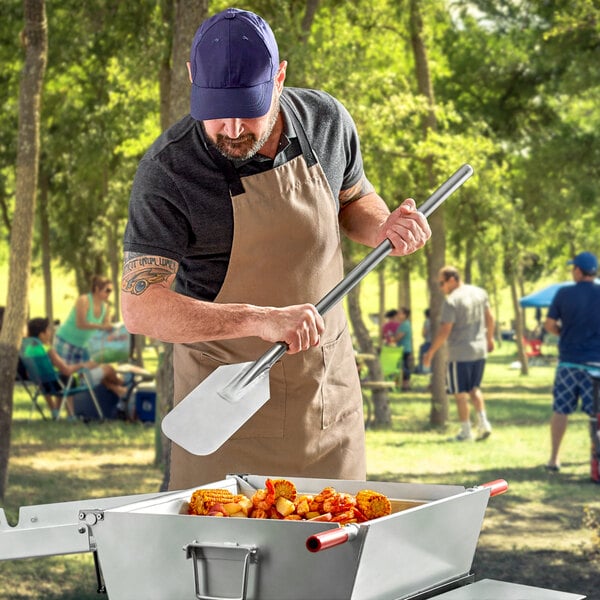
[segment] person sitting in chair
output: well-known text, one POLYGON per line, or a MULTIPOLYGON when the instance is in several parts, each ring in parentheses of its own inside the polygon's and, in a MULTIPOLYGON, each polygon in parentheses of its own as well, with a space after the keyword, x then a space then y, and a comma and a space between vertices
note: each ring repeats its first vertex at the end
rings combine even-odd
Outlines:
MULTIPOLYGON (((99 364, 93 361, 87 361, 68 365, 58 354, 52 346, 53 327, 48 318, 32 318, 28 323, 28 337, 37 338, 41 341, 42 346, 30 346, 26 348, 25 353, 31 355, 40 348, 43 352, 47 353, 56 370, 64 377, 69 377, 84 368, 89 370, 89 381, 92 388, 101 383, 120 398, 127 394, 127 388, 113 367, 108 364, 99 364)), ((46 401, 51 411, 52 419, 57 419, 59 414, 62 391, 55 382, 45 385, 47 389, 44 389, 46 401)), ((73 400, 70 396, 67 400, 67 410, 70 418, 74 418, 73 400)))

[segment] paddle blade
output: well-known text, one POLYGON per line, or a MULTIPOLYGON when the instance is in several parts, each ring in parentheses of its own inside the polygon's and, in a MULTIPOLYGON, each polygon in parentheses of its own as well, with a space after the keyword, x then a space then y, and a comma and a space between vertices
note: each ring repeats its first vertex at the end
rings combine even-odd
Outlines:
POLYGON ((163 418, 161 426, 163 433, 175 443, 194 455, 207 455, 214 452, 266 403, 270 396, 268 370, 245 387, 234 402, 224 399, 219 393, 231 380, 253 364, 249 362, 220 366, 193 390, 163 418))

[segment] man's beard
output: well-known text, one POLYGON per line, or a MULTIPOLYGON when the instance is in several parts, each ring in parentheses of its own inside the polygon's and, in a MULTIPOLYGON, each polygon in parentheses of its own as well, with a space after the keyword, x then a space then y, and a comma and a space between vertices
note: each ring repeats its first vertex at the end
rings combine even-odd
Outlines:
POLYGON ((253 133, 245 133, 234 139, 222 134, 217 134, 214 142, 215 146, 220 153, 228 159, 241 160, 247 160, 253 157, 264 145, 270 136, 276 124, 279 113, 279 96, 275 98, 266 130, 259 140, 253 133))

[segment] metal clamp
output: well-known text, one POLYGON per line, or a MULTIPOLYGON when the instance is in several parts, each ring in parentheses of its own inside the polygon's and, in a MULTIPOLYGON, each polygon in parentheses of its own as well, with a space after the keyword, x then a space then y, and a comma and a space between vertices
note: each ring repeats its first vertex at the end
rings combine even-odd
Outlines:
POLYGON ((194 541, 183 548, 186 552, 186 558, 194 560, 194 571, 195 591, 197 600, 247 600, 247 595, 248 574, 250 562, 257 562, 258 551, 256 547, 236 544, 204 544, 194 541), (201 588, 208 588, 208 565, 211 561, 234 560, 242 563, 241 576, 241 596, 219 596, 207 595, 201 588), (203 577, 199 576, 202 569, 203 577), (213 556, 207 556, 212 552, 213 556))
POLYGON ((83 534, 87 531, 89 542, 89 548, 92 552, 97 550, 96 541, 91 527, 104 520, 104 511, 96 509, 85 509, 79 511, 78 518, 80 522, 79 533, 83 534))
POLYGON ((92 551, 97 584, 97 594, 106 594, 107 590, 99 559, 96 541, 91 527, 104 520, 104 510, 93 509, 91 510, 83 509, 79 511, 78 517, 81 524, 78 530, 82 535, 87 529, 90 550, 92 551))

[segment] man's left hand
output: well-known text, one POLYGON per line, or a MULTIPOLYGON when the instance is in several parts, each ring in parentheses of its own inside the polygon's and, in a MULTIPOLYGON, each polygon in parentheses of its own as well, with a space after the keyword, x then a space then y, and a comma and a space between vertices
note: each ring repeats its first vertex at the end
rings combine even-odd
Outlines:
POLYGON ((394 248, 390 255, 397 256, 402 256, 410 254, 423 247, 426 242, 431 238, 431 230, 426 218, 422 213, 417 210, 415 201, 411 198, 405 200, 402 204, 391 213, 381 227, 380 237, 382 242, 385 238, 390 240, 394 248))

